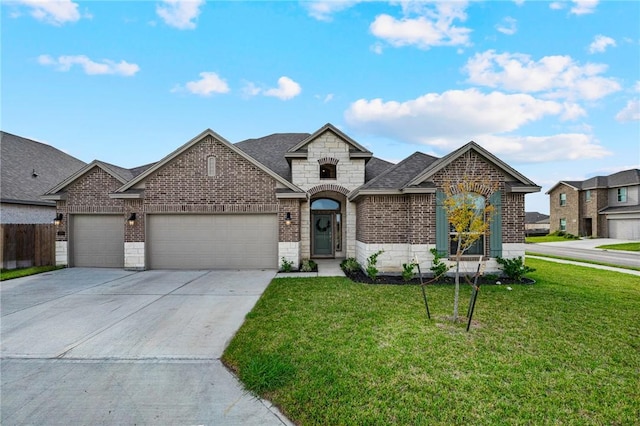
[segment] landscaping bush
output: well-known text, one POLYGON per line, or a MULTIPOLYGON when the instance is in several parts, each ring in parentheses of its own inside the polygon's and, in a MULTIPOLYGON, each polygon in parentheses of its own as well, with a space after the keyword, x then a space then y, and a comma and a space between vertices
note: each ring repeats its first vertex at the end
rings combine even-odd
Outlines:
POLYGON ((347 258, 341 262, 340 266, 343 271, 348 274, 352 274, 361 269, 360 265, 355 258, 351 257, 347 258))
POLYGON ((516 281, 521 281, 527 273, 534 272, 535 269, 525 265, 523 258, 520 256, 516 258, 506 259, 499 257, 496 260, 502 267, 504 273, 507 277, 516 281))

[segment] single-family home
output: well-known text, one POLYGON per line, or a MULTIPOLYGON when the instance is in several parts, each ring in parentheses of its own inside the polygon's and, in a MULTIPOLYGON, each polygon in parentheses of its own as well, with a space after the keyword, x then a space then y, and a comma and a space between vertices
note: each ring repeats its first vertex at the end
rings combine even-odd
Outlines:
POLYGON ((156 163, 133 169, 125 169, 99 161, 92 162, 48 191, 45 198, 56 202, 60 220, 57 245, 57 263, 66 265, 147 269, 277 268, 283 258, 298 264, 303 258, 338 258, 355 257, 363 265, 371 254, 384 250, 377 263, 382 272, 402 271, 401 265, 416 257, 427 271, 432 258, 430 249, 435 247, 445 256, 449 255, 453 234, 442 206, 444 182, 463 175, 468 167, 494 184, 491 194, 479 188, 477 198, 496 207, 490 234, 482 237, 470 254, 487 259, 487 269, 497 269, 496 257, 524 256, 524 194, 541 190, 538 186, 476 143, 470 142, 441 158, 417 152, 395 165, 375 157, 372 152, 331 124, 327 124, 313 133, 274 134, 233 144, 212 130, 206 130, 156 163))
POLYGON ((580 236, 584 236, 636 240, 640 240, 640 169, 629 169, 605 176, 597 176, 581 181, 561 181, 554 185, 547 193, 550 197, 550 232, 561 231, 580 236))

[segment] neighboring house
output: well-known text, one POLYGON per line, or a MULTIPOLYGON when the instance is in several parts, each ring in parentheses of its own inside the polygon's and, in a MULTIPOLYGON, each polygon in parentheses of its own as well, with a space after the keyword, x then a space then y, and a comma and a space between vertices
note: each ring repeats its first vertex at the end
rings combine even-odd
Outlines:
POLYGON ((444 181, 462 175, 471 158, 475 163, 477 172, 497 184, 498 192, 477 195, 497 208, 491 232, 475 250, 490 261, 487 268, 497 270, 496 256, 511 257, 524 255, 524 195, 541 190, 538 186, 472 141, 441 159, 417 152, 396 165, 374 157, 371 152, 332 125, 328 123, 313 134, 277 134, 232 144, 211 130, 205 131, 155 164, 128 171, 96 160, 50 190, 45 198, 55 200, 63 220, 56 245, 58 263, 73 266, 104 266, 137 269, 156 269, 277 268, 283 258, 298 264, 302 258, 335 258, 356 257, 361 264, 366 264, 366 258, 379 250, 385 250, 378 263, 380 271, 402 271, 402 265, 416 256, 426 271, 431 265, 432 256, 428 249, 436 247, 446 256, 450 248, 448 222, 442 206, 444 181))
POLYGON ((537 212, 525 212, 525 227, 526 235, 545 235, 549 233, 550 225, 549 215, 544 214, 537 212))
POLYGON ((56 203, 52 201, 42 200, 41 195, 58 183, 83 167, 85 163, 49 145, 4 132, 0 132, 1 155, 0 159, 1 181, 0 224, 27 224, 52 223, 56 212, 56 203))
POLYGON ((558 230, 581 236, 587 236, 636 240, 640 239, 640 169, 630 169, 606 176, 598 176, 582 181, 561 181, 552 187, 547 193, 550 197, 550 227, 552 232, 558 230))

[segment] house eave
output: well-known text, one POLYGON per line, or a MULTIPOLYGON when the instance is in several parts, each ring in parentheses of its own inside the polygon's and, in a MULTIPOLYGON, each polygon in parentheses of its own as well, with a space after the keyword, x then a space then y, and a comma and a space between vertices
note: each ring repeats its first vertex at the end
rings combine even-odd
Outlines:
POLYGON ((405 188, 401 190, 402 193, 409 194, 431 194, 436 192, 436 188, 432 188, 405 188))
POLYGON ((55 206, 55 203, 50 202, 46 201, 28 200, 8 199, 2 198, 4 199, 0 199, 0 202, 4 204, 30 205, 48 207, 55 206))
POLYGON ((510 193, 533 193, 542 191, 540 186, 520 186, 518 187, 512 187, 508 190, 505 192, 510 193))
POLYGON ((403 191, 396 189, 367 189, 359 191, 357 190, 348 195, 348 200, 353 201, 362 196, 373 195, 403 195, 403 191))
POLYGON ((43 195, 41 197, 42 199, 52 201, 62 201, 67 199, 67 194, 66 192, 64 193, 49 194, 43 195))
POLYGON ((297 193, 276 193, 276 199, 307 199, 307 194, 305 193, 301 193, 295 192, 297 193))

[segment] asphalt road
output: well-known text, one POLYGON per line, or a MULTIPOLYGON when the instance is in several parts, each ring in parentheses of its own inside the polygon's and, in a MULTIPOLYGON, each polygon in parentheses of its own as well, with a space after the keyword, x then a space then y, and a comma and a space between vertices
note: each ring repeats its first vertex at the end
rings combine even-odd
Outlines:
POLYGON ((640 253, 618 251, 587 248, 570 247, 562 243, 548 243, 543 244, 527 244, 526 251, 528 252, 559 256, 578 260, 582 260, 605 263, 615 265, 630 267, 640 267, 640 253))

